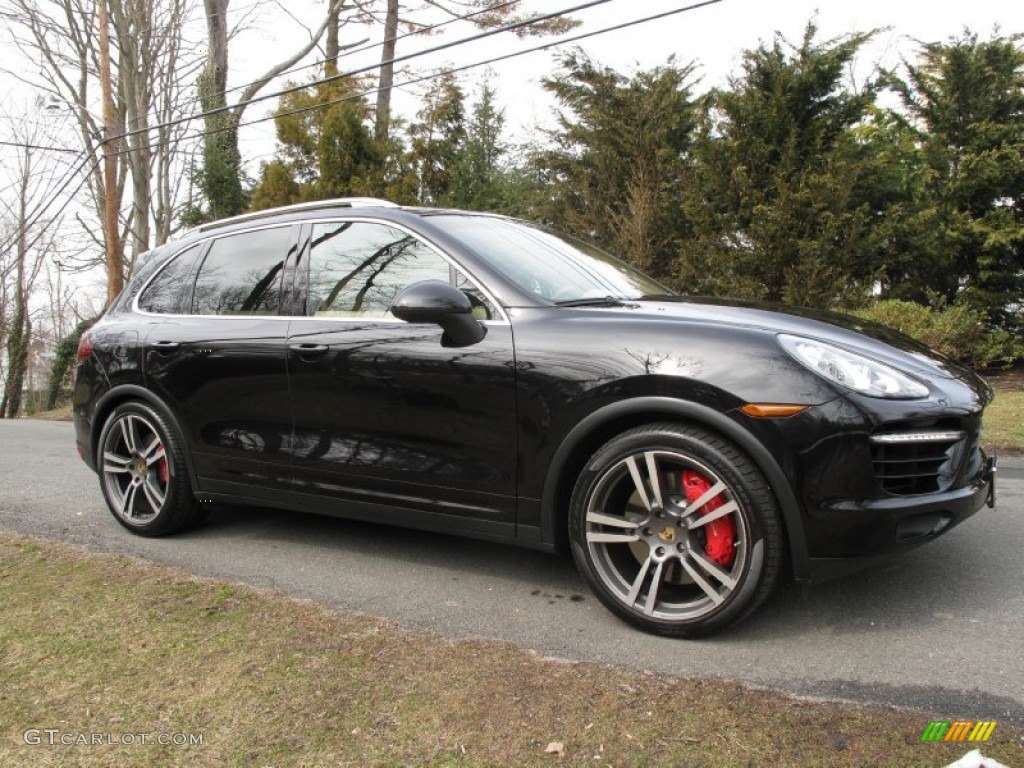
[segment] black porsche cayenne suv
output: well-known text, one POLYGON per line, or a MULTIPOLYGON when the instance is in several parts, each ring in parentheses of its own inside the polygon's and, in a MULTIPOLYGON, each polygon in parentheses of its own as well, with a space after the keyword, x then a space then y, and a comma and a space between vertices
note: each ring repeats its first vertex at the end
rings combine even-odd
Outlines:
POLYGON ((211 502, 231 502, 329 514, 510 542, 547 550, 569 547, 594 593, 614 613, 644 630, 692 637, 721 629, 749 615, 767 596, 786 565, 799 581, 813 581, 932 540, 994 500, 994 464, 979 447, 980 421, 991 392, 981 379, 895 332, 849 318, 810 310, 681 297, 598 249, 526 222, 474 212, 397 207, 384 201, 346 198, 249 214, 201 227, 145 255, 126 289, 81 342, 74 403, 77 449, 98 475, 103 494, 117 521, 137 535, 160 536, 197 524, 211 502))

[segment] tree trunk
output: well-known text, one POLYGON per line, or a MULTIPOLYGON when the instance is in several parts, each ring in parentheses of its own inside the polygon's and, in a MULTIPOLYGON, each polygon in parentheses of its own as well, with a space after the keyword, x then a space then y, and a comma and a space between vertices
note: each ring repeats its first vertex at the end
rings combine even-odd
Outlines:
POLYGON ((338 74, 337 60, 340 52, 339 34, 340 20, 340 6, 328 0, 329 7, 325 53, 326 57, 324 70, 325 76, 329 77, 338 74))
POLYGON ((375 135, 378 141, 384 142, 388 139, 390 126, 390 107, 394 70, 393 60, 395 55, 399 16, 399 0, 387 0, 387 8, 379 80, 379 88, 377 100, 375 135))

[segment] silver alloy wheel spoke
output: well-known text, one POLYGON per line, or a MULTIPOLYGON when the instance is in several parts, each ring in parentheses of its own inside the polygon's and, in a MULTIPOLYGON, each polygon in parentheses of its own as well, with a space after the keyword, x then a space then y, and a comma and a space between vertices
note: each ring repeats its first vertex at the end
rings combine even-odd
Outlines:
POLYGON ((587 522, 607 526, 635 530, 638 526, 638 524, 625 518, 609 515, 594 511, 587 513, 587 522))
POLYGON ((626 601, 629 606, 635 605, 641 591, 648 571, 653 560, 649 556, 644 562, 633 582, 626 598, 626 601))
POLYGON ((718 481, 697 499, 689 504, 681 514, 682 517, 688 517, 708 503, 710 501, 727 489, 727 487, 724 482, 718 481))
POLYGON ((126 447, 129 452, 133 454, 137 453, 138 440, 134 424, 135 419, 131 416, 126 416, 120 423, 122 436, 126 447))
POLYGON ((103 472, 110 474, 130 473, 129 465, 131 461, 131 457, 127 457, 108 451, 103 454, 104 460, 103 472))
POLYGON ((701 556, 698 552, 691 550, 689 554, 693 561, 705 571, 716 579, 729 590, 733 590, 738 582, 722 570, 715 564, 701 556))
POLYGON ((133 479, 125 488, 121 499, 119 513, 124 517, 134 518, 136 513, 134 507, 137 494, 140 484, 133 479))
POLYGON ((664 506, 661 477, 659 472, 654 452, 646 452, 645 456, 648 473, 648 478, 654 497, 654 501, 659 509, 663 509, 664 506))
POLYGON ((631 456, 625 461, 633 481, 637 494, 644 506, 649 512, 652 508, 652 503, 648 495, 647 489, 636 460, 637 456, 631 456))
POLYGON ((639 535, 635 533, 631 534, 626 534, 598 532, 594 532, 588 531, 586 535, 587 541, 591 543, 616 544, 621 544, 639 541, 639 535))
POLYGON ((653 616, 658 594, 659 588, 662 582, 662 574, 665 564, 665 560, 658 561, 657 567, 651 581, 651 585, 648 591, 646 603, 644 609, 644 613, 649 616, 653 616))
POLYGON ((690 576, 708 596, 716 606, 721 604, 724 600, 723 596, 718 593, 700 574, 697 570, 690 565, 686 558, 681 557, 679 559, 685 569, 690 576))
POLYGON ((142 457, 148 467, 165 457, 165 452, 162 444, 158 436, 154 434, 152 442, 150 444, 142 454, 142 457))
POLYGON ((142 486, 146 496, 154 512, 158 512, 162 508, 165 498, 165 494, 151 475, 148 475, 143 482, 142 486))
POLYGON ((736 501, 729 501, 721 507, 705 515, 701 515, 691 519, 686 523, 690 531, 699 528, 735 512, 740 509, 736 501))

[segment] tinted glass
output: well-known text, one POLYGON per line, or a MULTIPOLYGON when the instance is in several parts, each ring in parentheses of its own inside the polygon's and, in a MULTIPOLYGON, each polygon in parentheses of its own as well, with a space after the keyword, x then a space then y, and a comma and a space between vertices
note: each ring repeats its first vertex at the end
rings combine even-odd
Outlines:
POLYGON ((289 250, 293 248, 295 231, 290 227, 280 227, 221 237, 214 241, 196 279, 192 306, 194 314, 276 314, 280 305, 282 273, 289 250))
POLYGON ((141 310, 156 313, 178 313, 182 311, 181 303, 187 279, 195 262, 202 250, 203 245, 197 245, 185 250, 166 264, 147 287, 139 299, 138 305, 141 310))
POLYGON ((310 275, 307 314, 319 316, 385 317, 396 295, 404 288, 419 281, 433 279, 451 282, 452 273, 447 262, 433 250, 410 234, 382 224, 363 222, 333 222, 314 225, 309 263, 310 275))
POLYGON ((522 289, 542 299, 556 302, 603 298, 634 298, 669 295, 670 291, 639 271, 599 249, 571 237, 557 234, 523 222, 479 216, 441 215, 432 219, 482 259, 522 289))

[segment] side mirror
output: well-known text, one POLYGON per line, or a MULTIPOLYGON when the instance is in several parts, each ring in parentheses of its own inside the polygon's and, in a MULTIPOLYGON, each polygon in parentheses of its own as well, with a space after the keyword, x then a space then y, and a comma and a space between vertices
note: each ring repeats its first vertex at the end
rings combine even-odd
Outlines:
POLYGON ((438 280, 428 280, 415 283, 402 290, 396 297, 391 307, 392 314, 403 321, 411 323, 435 323, 445 331, 441 341, 444 346, 461 347, 472 345, 482 340, 486 334, 486 327, 480 324, 472 315, 472 304, 466 295, 448 283, 438 280))

